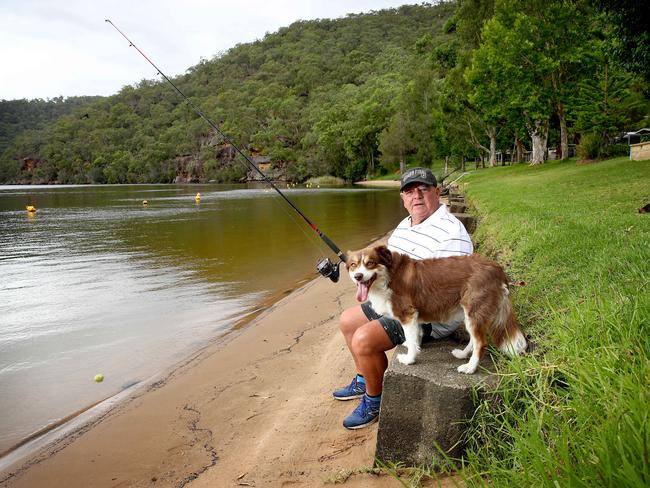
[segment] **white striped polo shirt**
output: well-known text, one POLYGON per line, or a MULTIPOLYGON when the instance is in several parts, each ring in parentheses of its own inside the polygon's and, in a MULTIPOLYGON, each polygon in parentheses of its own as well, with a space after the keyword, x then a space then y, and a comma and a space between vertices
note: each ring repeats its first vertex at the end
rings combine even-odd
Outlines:
POLYGON ((405 254, 415 259, 435 258, 473 254, 473 244, 463 224, 453 215, 449 213, 446 206, 442 203, 435 213, 418 225, 411 226, 411 216, 407 217, 395 228, 388 241, 388 246, 390 250, 405 254))

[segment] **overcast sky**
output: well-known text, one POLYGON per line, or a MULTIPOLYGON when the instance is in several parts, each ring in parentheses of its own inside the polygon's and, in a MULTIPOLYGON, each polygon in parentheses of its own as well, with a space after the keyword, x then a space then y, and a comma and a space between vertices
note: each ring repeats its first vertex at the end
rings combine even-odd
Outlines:
POLYGON ((342 17, 349 13, 361 13, 420 2, 412 0, 110 0, 0 0, 0 99, 49 98, 60 96, 114 94, 124 86, 157 77, 154 70, 105 20, 110 19, 169 76, 180 74, 203 58, 209 59, 239 43, 252 42, 297 20, 342 17))

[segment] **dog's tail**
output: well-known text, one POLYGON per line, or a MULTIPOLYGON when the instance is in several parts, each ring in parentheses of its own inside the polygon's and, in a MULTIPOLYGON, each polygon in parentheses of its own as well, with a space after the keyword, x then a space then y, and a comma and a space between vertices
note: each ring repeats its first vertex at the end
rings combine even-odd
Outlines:
POLYGON ((507 284, 502 284, 503 292, 497 313, 494 319, 491 333, 496 346, 500 351, 513 356, 521 354, 527 349, 527 342, 516 318, 509 296, 509 290, 507 284))

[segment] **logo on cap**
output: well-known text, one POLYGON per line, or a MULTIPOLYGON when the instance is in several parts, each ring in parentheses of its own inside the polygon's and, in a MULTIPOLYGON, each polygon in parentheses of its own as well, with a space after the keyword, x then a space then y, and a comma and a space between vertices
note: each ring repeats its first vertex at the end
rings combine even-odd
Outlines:
POLYGON ((415 182, 419 182, 427 184, 434 186, 437 186, 437 182, 435 177, 429 169, 425 168, 414 168, 409 170, 402 175, 401 182, 401 186, 400 191, 402 191, 406 185, 415 182))

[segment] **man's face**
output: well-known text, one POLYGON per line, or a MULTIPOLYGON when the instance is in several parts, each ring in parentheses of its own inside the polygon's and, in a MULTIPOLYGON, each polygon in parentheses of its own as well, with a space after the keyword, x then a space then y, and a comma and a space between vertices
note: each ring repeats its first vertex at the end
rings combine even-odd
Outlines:
POLYGON ((400 195, 404 206, 409 213, 412 219, 414 225, 418 224, 425 220, 435 212, 440 207, 439 196, 439 189, 433 186, 416 182, 404 188, 400 195))

